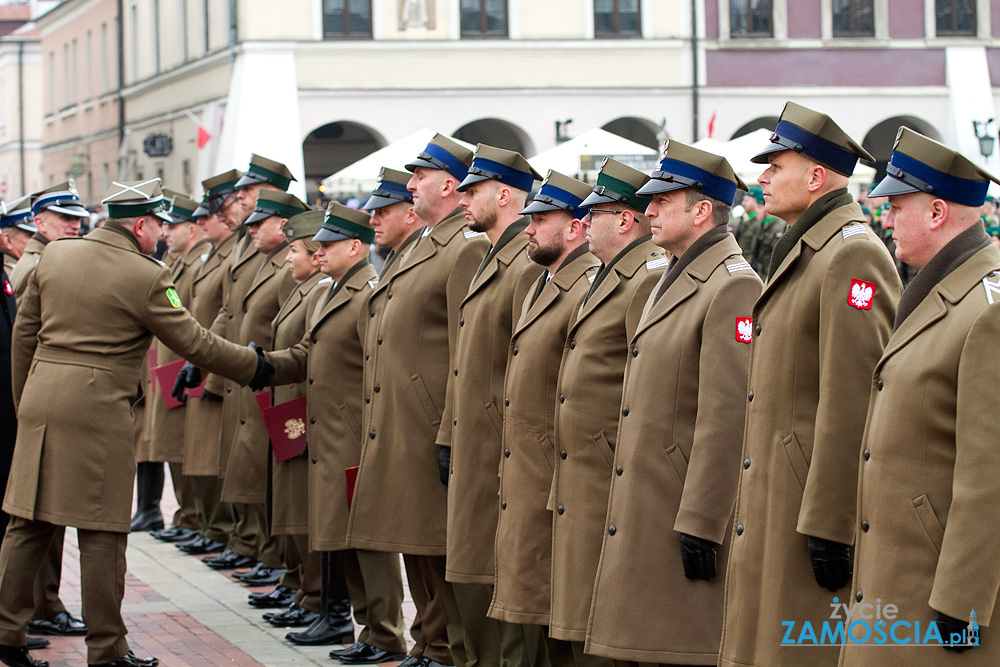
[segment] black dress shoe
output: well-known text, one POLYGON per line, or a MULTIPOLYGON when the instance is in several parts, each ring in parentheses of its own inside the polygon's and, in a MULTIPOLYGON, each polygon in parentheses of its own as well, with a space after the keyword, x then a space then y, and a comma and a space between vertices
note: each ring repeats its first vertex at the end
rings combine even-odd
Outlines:
POLYGON ((115 661, 108 663, 103 663, 96 665, 90 663, 89 667, 157 667, 159 663, 156 657, 138 658, 130 649, 124 656, 115 661))
POLYGON ((252 607, 265 609, 278 608, 285 608, 293 603, 295 595, 295 591, 278 585, 276 588, 265 593, 257 593, 249 595, 249 603, 252 607))
POLYGON ((44 649, 50 645, 50 641, 44 638, 27 636, 26 639, 26 648, 30 651, 44 649))
POLYGON ((231 577, 236 580, 241 581, 246 577, 251 576, 255 576, 266 566, 259 562, 253 566, 255 567, 245 571, 235 572, 231 574, 231 577))
POLYGON ((141 532, 153 530, 162 530, 164 527, 164 521, 159 507, 138 512, 134 515, 131 521, 130 530, 133 532, 141 532))
POLYGON ((362 648, 368 645, 358 641, 342 649, 336 649, 329 652, 329 657, 339 660, 342 657, 359 652, 364 649, 362 648))
POLYGON ((300 606, 293 603, 289 608, 276 614, 267 620, 272 626, 281 628, 298 627, 307 627, 319 618, 319 614, 310 611, 300 606))
POLYGON ((240 578, 241 582, 249 586, 264 586, 277 584, 285 574, 286 570, 279 568, 269 568, 263 567, 258 570, 257 575, 251 576, 248 574, 240 578))
POLYGON ((349 665, 373 665, 388 662, 399 661, 405 658, 407 654, 401 653, 394 653, 366 644, 362 644, 359 650, 349 653, 343 655, 337 659, 344 664, 349 665))
POLYGON ((35 635, 66 636, 82 636, 87 634, 87 627, 82 620, 73 617, 65 611, 49 618, 29 621, 25 626, 25 632, 35 635))
POLYGON ((415 656, 409 655, 400 663, 399 667, 424 667, 426 659, 421 657, 419 658, 415 656))
POLYGON ((172 525, 162 530, 156 531, 151 531, 150 534, 154 538, 162 541, 175 543, 187 541, 197 536, 197 531, 187 528, 172 525))
POLYGON ((0 645, 0 662, 9 667, 48 667, 49 663, 46 661, 32 659, 27 648, 20 646, 16 646, 0 645))
POLYGON ((331 624, 329 616, 319 616, 307 629, 301 632, 286 634, 286 640, 298 645, 309 645, 316 646, 342 644, 354 642, 354 628, 352 623, 349 628, 344 626, 331 624))
POLYGON ((203 559, 203 563, 216 570, 225 570, 238 569, 252 566, 256 562, 248 558, 240 555, 230 550, 226 549, 220 555, 203 559))
POLYGON ((205 537, 199 536, 192 541, 175 544, 182 552, 193 555, 200 555, 216 553, 224 551, 225 545, 205 537))

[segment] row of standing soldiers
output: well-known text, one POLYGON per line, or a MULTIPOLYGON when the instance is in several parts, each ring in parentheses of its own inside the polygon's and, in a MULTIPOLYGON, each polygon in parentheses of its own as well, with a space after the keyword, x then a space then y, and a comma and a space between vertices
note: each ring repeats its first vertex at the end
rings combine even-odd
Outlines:
MULTIPOLYGON (((158 370, 169 348, 186 360, 172 386, 162 379, 149 390, 146 408, 186 398, 182 481, 193 476, 198 535, 165 529, 160 538, 191 537, 180 546, 220 553, 205 561, 221 570, 253 566, 242 575, 249 582, 280 569, 286 577, 274 590, 250 600, 293 602, 269 619, 275 624, 310 624, 287 638, 296 643, 349 643, 355 639, 350 610, 363 629, 354 644, 330 654, 345 665, 403 659, 405 665, 801 664, 810 635, 787 625, 818 627, 849 597, 843 612, 861 622, 876 604, 891 602, 903 618, 935 631, 952 654, 909 646, 817 645, 809 649, 809 665, 938 664, 961 655, 972 664, 995 664, 998 650, 965 634, 966 618, 988 625, 996 603, 1000 545, 983 521, 1000 505, 1000 464, 985 396, 999 371, 992 349, 1000 335, 992 295, 1000 292, 1000 251, 990 242, 977 216, 989 182, 997 179, 939 143, 902 130, 888 177, 872 195, 889 197, 897 257, 922 271, 901 298, 902 284, 885 247, 845 188, 858 159, 872 157, 827 116, 788 102, 770 143, 754 161, 769 164, 759 179, 765 211, 790 224, 773 249, 763 284, 727 227, 736 193, 749 190, 725 159, 670 141, 652 178, 606 158, 595 187, 551 171, 530 197, 538 175, 520 154, 480 144, 474 154, 440 134, 407 166, 409 173, 384 168, 364 213, 336 204, 315 213, 274 182, 287 169, 255 155, 247 174, 226 173, 205 182, 206 199, 186 220, 176 197, 166 223, 201 225, 212 248, 176 247, 196 268, 187 288, 179 275, 133 260, 151 277, 118 288, 144 314, 133 319, 147 335, 156 334, 158 370), (287 409, 284 433, 268 433, 255 392, 269 386, 272 409, 287 409), (417 611, 407 656, 399 553, 417 611), (199 475, 189 469, 187 442, 217 459, 199 475), (378 274, 367 260, 373 242, 392 249, 378 274), (251 194, 250 217, 226 215, 251 194), (217 287, 199 286, 218 259, 217 287)), ((79 320, 100 316, 90 294, 55 275, 90 253, 150 253, 159 213, 159 185, 119 183, 108 199, 112 220, 79 242, 53 242, 37 261, 14 329, 14 396, 23 421, 3 509, 14 515, 0 553, 0 591, 23 591, 14 568, 38 557, 40 546, 28 536, 68 524, 98 534, 91 541, 128 531, 130 492, 119 452, 101 470, 73 459, 105 492, 90 505, 64 493, 51 457, 67 448, 63 423, 50 411, 38 417, 40 392, 78 391, 83 371, 66 371, 67 362, 88 368, 94 333, 76 320, 68 327, 48 305, 64 290, 81 302, 79 320)), ((122 661, 127 646, 108 621, 113 600, 89 595, 84 584, 91 664, 155 665, 155 659, 122 661)), ((23 666, 24 594, 0 592, 0 662, 23 666)), ((116 377, 140 377, 142 338, 128 337, 128 365, 116 377)), ((123 439, 117 419, 104 427, 103 448, 123 439)), ((82 578, 103 576, 89 562, 81 566, 82 578)))

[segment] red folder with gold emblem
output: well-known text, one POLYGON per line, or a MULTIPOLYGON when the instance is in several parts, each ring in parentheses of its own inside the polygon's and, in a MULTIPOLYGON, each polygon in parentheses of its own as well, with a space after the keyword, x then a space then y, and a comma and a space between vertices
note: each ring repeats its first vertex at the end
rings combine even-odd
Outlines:
POLYGON ((302 396, 290 401, 271 407, 262 408, 262 413, 270 438, 271 446, 277 461, 283 461, 300 456, 305 453, 307 441, 306 432, 306 397, 302 396))
POLYGON ((346 487, 348 510, 351 507, 359 469, 358 465, 353 467, 345 468, 346 487))
MULTIPOLYGON (((182 406, 186 403, 175 400, 171 393, 180 370, 186 362, 183 358, 160 366, 155 366, 151 368, 152 377, 154 382, 159 384, 165 406, 168 410, 182 406)), ((205 380, 197 387, 187 390, 188 400, 200 397, 204 388, 205 380)))

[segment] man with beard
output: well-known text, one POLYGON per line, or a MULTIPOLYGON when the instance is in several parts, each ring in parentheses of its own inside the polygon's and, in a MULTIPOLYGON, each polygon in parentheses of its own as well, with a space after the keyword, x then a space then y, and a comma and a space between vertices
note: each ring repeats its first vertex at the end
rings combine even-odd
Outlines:
POLYGON ((464 630, 464 644, 468 666, 496 667, 501 663, 500 622, 487 617, 495 577, 494 546, 499 509, 497 467, 500 461, 503 415, 503 385, 509 344, 525 298, 543 270, 526 256, 528 221, 519 214, 538 174, 519 153, 479 144, 467 177, 459 186, 460 202, 471 230, 485 233, 492 245, 480 265, 459 310, 459 326, 454 365, 437 442, 441 477, 448 480, 447 580, 452 582, 464 630))
POLYGON ((583 667, 610 667, 610 660, 583 654, 593 589, 580 583, 596 579, 609 497, 620 412, 623 376, 631 341, 647 298, 668 264, 664 252, 653 244, 645 211, 652 198, 636 193, 651 177, 610 158, 605 158, 593 191, 581 205, 590 209, 584 221, 590 250, 603 263, 571 322, 563 348, 556 393, 554 437, 555 463, 552 492, 552 584, 548 647, 551 660, 583 667))
POLYGON ((509 348, 504 386, 498 525, 495 542, 496 584, 488 616, 500 620, 502 658, 506 664, 526 667, 547 664, 545 643, 549 626, 552 522, 551 508, 547 506, 551 488, 554 462, 554 391, 570 318, 593 282, 598 261, 588 250, 582 202, 593 190, 590 185, 550 170, 538 193, 521 213, 531 215, 531 221, 524 231, 528 238, 527 256, 546 270, 533 284, 519 310, 509 348))

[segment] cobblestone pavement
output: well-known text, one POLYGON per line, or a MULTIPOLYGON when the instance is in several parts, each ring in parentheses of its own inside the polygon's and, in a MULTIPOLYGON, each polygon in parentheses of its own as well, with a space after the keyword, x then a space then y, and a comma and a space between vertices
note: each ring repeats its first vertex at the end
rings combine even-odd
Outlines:
MULTIPOLYGON (((172 545, 157 541, 144 532, 130 535, 127 555, 128 571, 122 611, 129 633, 127 638, 136 656, 157 656, 162 667, 185 667, 256 666, 281 667, 308 665, 339 666, 327 656, 330 650, 339 646, 298 647, 284 640, 285 634, 293 630, 274 628, 260 618, 264 611, 249 607, 247 594, 271 588, 249 588, 231 579, 228 573, 217 572, 200 563, 200 558, 183 554, 172 545)), ((79 553, 75 530, 66 530, 61 598, 73 615, 80 616, 79 553)), ((49 661, 51 667, 77 667, 87 665, 84 637, 50 637, 50 648, 31 652, 34 658, 49 661)), ((176 507, 168 477, 161 508, 168 519, 176 507)), ((415 612, 408 593, 404 602, 404 615, 408 628, 415 612)))

